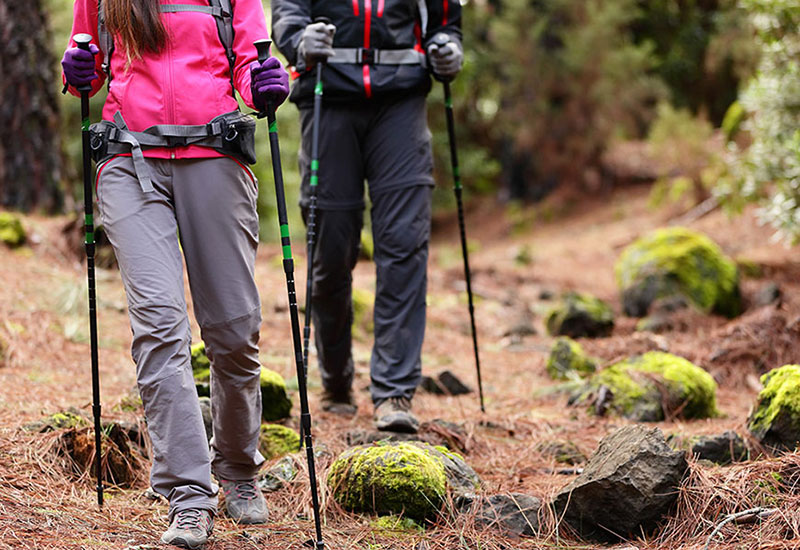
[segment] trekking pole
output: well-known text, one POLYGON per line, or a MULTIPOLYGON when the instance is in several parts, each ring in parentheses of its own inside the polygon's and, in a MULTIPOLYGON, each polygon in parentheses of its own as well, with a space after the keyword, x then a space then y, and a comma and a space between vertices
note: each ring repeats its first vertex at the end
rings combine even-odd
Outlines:
MULTIPOLYGON (((294 278, 294 263, 292 258, 290 237, 281 165, 275 107, 268 102, 264 113, 259 113, 259 118, 266 116, 268 124, 271 157, 283 256, 283 264, 287 286, 293 343, 300 398, 301 416, 301 428, 304 435, 308 466, 316 535, 315 550, 324 550, 325 546, 322 537, 320 513, 311 429, 311 418, 309 410, 299 323, 299 319, 294 278)), ((271 40, 264 39, 253 42, 259 54, 258 59, 261 64, 268 59, 271 40)))
MULTIPOLYGON (((94 420, 95 440, 95 470, 97 481, 96 489, 98 506, 103 507, 103 495, 101 449, 101 415, 98 349, 95 279, 95 248, 93 214, 92 180, 89 130, 90 118, 89 99, 90 85, 85 85, 77 88, 81 95, 82 147, 85 225, 85 247, 87 258, 89 314, 90 333, 91 367, 93 401, 92 408, 94 420)), ((73 36, 74 41, 80 49, 91 52, 89 45, 92 39, 92 35, 81 33, 73 36)))
MULTIPOLYGON (((324 62, 317 59, 316 66, 316 82, 314 90, 310 175, 309 209, 307 223, 307 269, 305 310, 303 336, 303 354, 304 376, 307 380, 308 372, 311 322, 313 282, 313 264, 315 241, 315 235, 319 157, 319 130, 323 89, 322 74, 324 62)), ((313 22, 330 23, 326 17, 319 17, 313 22)), ((303 446, 303 428, 301 424, 300 429, 300 450, 303 446)))
MULTIPOLYGON (((452 174, 454 182, 454 193, 456 198, 460 236, 466 283, 474 353, 476 366, 481 411, 485 413, 479 353, 475 320, 473 296, 471 281, 466 233, 461 181, 458 161, 451 91, 450 86, 450 79, 439 77, 434 75, 436 79, 443 83, 444 99, 451 159, 452 174)), ((433 43, 440 47, 446 45, 449 41, 449 37, 444 33, 440 33, 433 37, 433 43)))

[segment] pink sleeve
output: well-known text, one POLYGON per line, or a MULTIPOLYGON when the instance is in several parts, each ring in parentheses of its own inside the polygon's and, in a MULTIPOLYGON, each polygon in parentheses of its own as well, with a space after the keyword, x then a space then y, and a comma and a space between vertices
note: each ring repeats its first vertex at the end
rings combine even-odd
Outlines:
MULTIPOLYGON (((79 33, 85 33, 91 35, 93 38, 91 42, 99 47, 99 41, 97 36, 98 2, 95 0, 76 0, 74 4, 73 23, 69 41, 68 48, 76 47, 77 44, 72 40, 72 36, 79 33)), ((102 69, 103 54, 100 51, 95 57, 95 65, 98 78, 92 81, 92 89, 89 96, 94 96, 102 87, 106 76, 102 69)), ((80 93, 70 85, 69 92, 73 95, 80 96, 80 93)), ((66 85, 66 80, 62 72, 62 82, 66 85)))
POLYGON ((251 89, 251 80, 249 66, 253 61, 257 61, 257 52, 253 42, 257 40, 269 38, 265 17, 261 0, 232 0, 233 14, 234 40, 233 48, 236 56, 234 71, 234 83, 236 88, 245 104, 254 109, 251 89))

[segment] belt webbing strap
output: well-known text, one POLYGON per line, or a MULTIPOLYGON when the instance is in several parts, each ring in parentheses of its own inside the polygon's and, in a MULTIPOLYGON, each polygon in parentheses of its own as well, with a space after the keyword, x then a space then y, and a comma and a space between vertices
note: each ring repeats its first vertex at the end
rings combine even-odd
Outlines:
POLYGON ((153 192, 154 190, 147 166, 142 151, 141 146, 137 139, 130 133, 126 124, 119 110, 114 116, 114 120, 117 132, 114 140, 130 145, 132 158, 134 166, 134 170, 143 192, 153 192))
POLYGON ((326 59, 326 63, 341 64, 396 65, 417 65, 426 66, 426 59, 424 54, 414 49, 385 50, 358 48, 333 48, 334 55, 326 59))

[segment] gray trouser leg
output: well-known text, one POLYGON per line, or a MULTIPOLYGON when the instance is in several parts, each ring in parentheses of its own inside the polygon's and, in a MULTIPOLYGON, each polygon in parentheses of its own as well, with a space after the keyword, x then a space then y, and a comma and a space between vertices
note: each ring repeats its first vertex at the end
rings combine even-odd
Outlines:
POLYGON ((376 295, 374 310, 374 345, 371 358, 371 390, 373 402, 377 404, 391 397, 400 396, 412 398, 421 378, 421 353, 425 330, 428 243, 430 234, 431 186, 420 186, 391 189, 372 194, 372 224, 375 247, 374 258, 377 272, 376 295))
POLYGON ((261 320, 259 297, 254 278, 254 268, 258 242, 257 185, 245 169, 230 159, 210 159, 186 163, 175 175, 175 209, 180 229, 180 237, 185 257, 195 315, 211 362, 211 393, 214 433, 212 441, 212 466, 217 477, 228 480, 245 480, 253 478, 264 459, 257 449, 261 418, 260 365, 257 347, 261 320))
POLYGON ((236 393, 247 406, 229 406, 230 398, 214 406, 221 425, 236 425, 238 434, 230 442, 231 456, 250 455, 249 466, 255 469, 262 459, 257 452, 257 429, 252 429, 260 414, 260 400, 252 398, 253 386, 241 385, 242 371, 255 371, 249 376, 258 394, 258 372, 251 364, 257 361, 258 298, 252 278, 251 257, 255 255, 254 236, 258 234, 255 213, 255 187, 246 172, 231 159, 202 159, 181 161, 147 160, 156 191, 142 194, 130 158, 118 157, 103 166, 98 186, 98 198, 103 224, 114 247, 127 295, 133 337, 132 354, 137 367, 137 378, 153 445, 152 488, 170 501, 170 516, 180 509, 201 508, 216 511, 217 489, 211 478, 211 459, 190 367, 190 330, 184 297, 182 256, 178 240, 179 229, 186 258, 197 318, 202 327, 211 327, 209 348, 218 350, 225 359, 214 359, 213 372, 231 368, 233 377, 219 376, 223 388, 216 393, 228 395, 236 393), (226 244, 235 252, 219 250, 226 244), (227 358, 232 352, 237 358, 231 362, 227 358))
POLYGON ((317 211, 316 225, 317 241, 315 246, 312 317, 322 383, 326 390, 335 393, 347 393, 351 388, 354 372, 351 349, 352 301, 352 271, 357 261, 363 211, 357 210, 333 210, 317 211))

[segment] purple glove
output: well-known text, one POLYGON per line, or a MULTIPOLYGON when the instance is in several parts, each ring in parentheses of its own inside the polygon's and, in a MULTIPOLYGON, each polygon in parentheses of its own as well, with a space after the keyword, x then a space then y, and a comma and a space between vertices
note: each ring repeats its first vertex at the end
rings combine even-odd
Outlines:
POLYGON ((251 88, 254 106, 261 112, 268 102, 275 108, 284 102, 289 93, 289 76, 279 60, 274 57, 270 57, 262 63, 255 61, 250 64, 251 78, 251 88))
POLYGON ((90 85, 92 81, 98 78, 96 72, 94 56, 100 52, 99 48, 93 44, 89 44, 90 52, 77 47, 67 48, 61 62, 63 70, 67 83, 76 88, 90 85))

